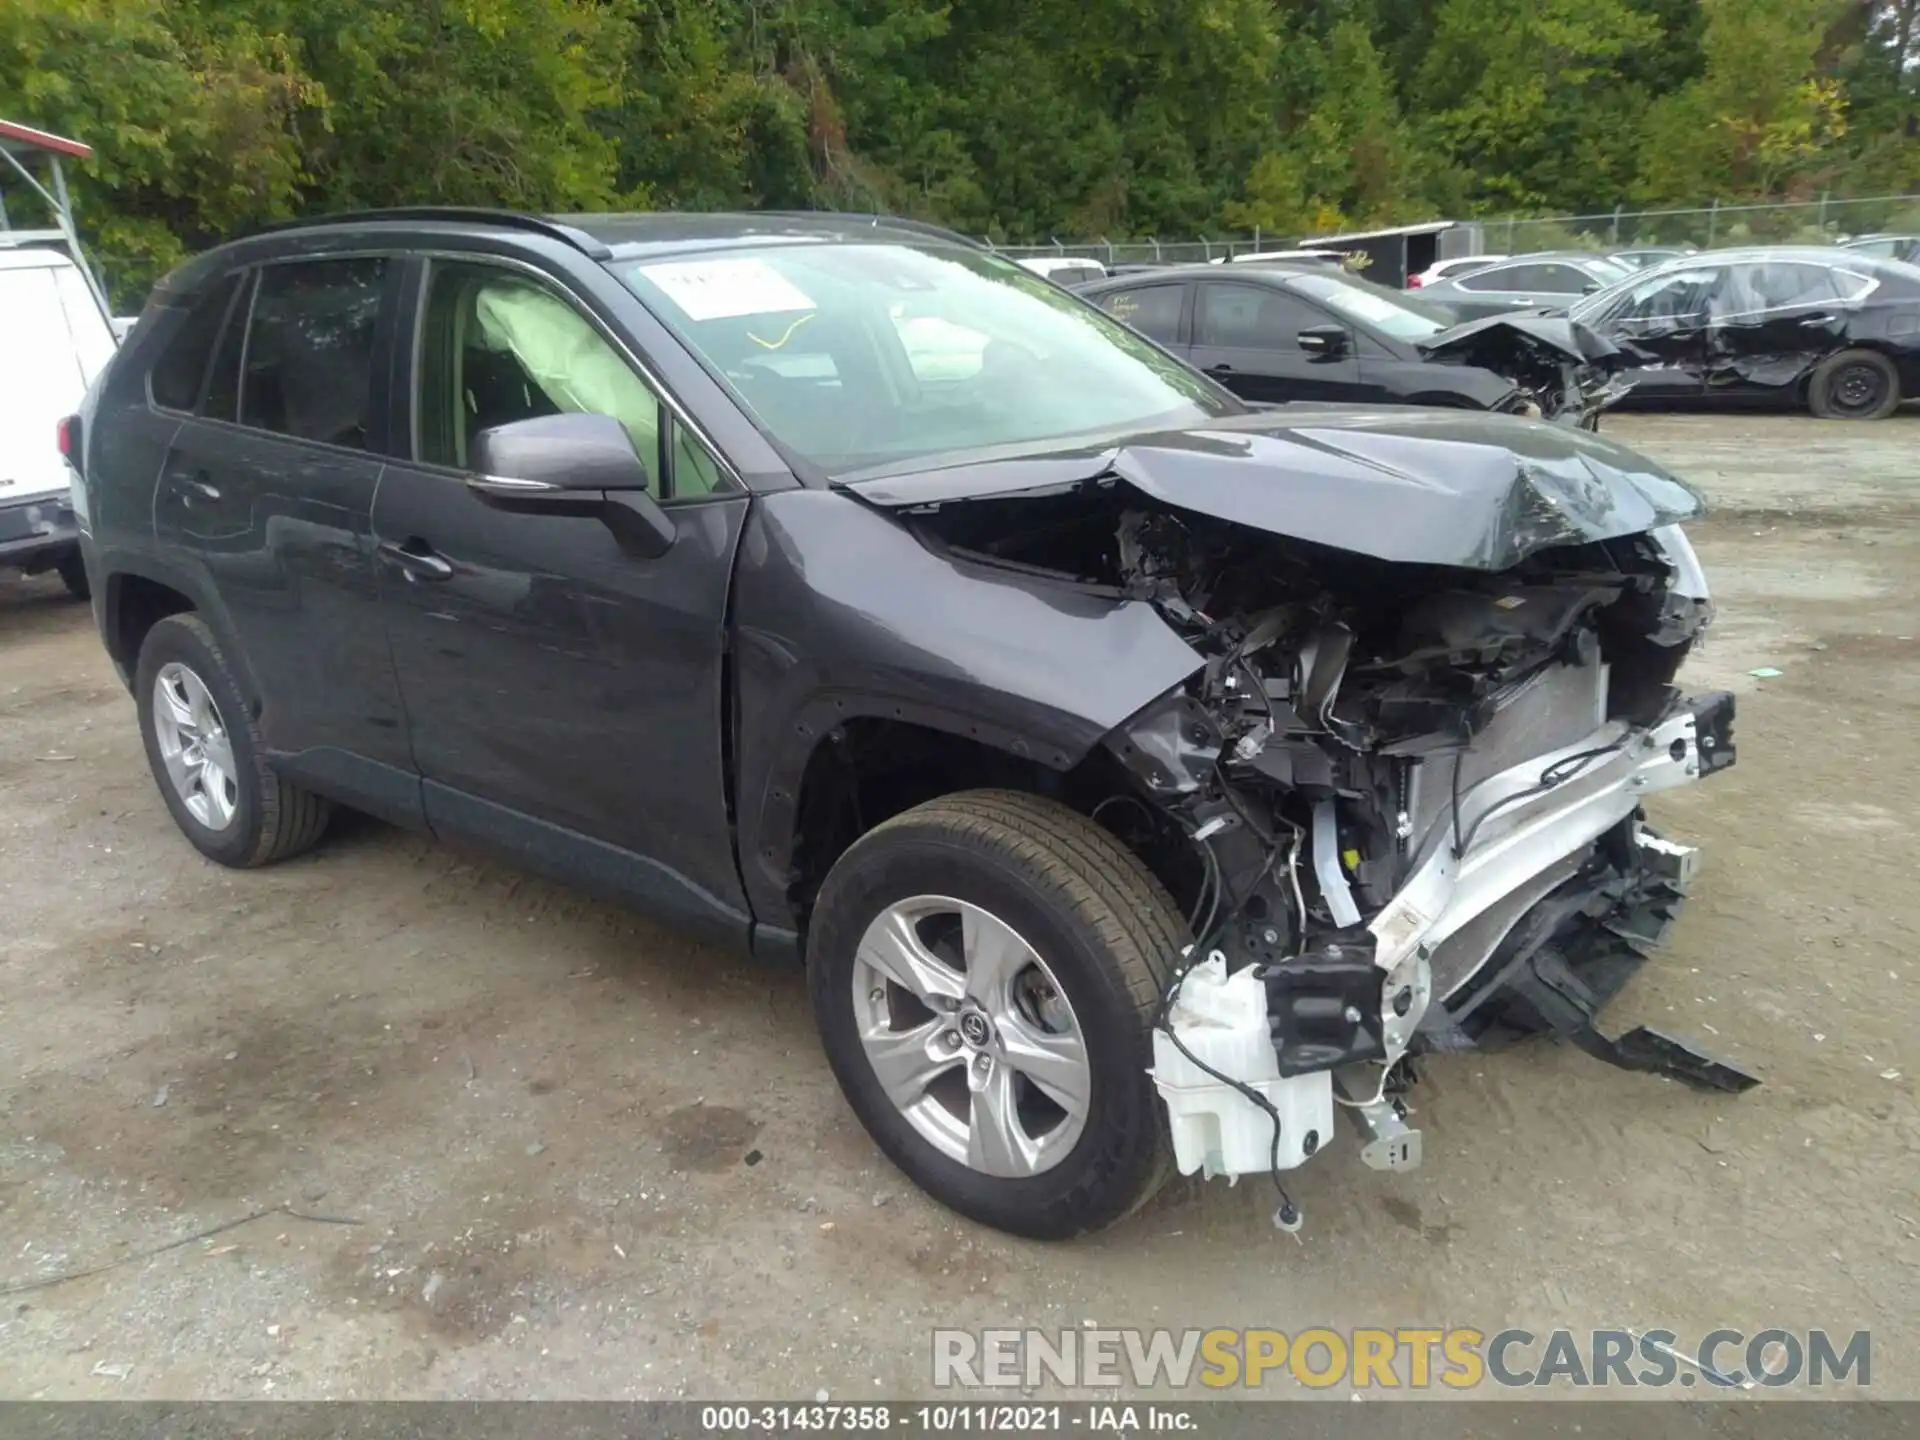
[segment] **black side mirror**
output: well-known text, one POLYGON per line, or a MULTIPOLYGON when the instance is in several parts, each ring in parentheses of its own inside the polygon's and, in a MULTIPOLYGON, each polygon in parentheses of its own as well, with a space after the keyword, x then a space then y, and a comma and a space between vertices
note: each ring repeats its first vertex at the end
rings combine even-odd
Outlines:
POLYGON ((1302 351, 1321 359, 1334 359, 1344 354, 1348 345, 1348 336, 1344 327, 1330 324, 1310 327, 1299 331, 1296 336, 1296 343, 1302 351))
POLYGON ((511 512, 600 519, 626 549, 643 558, 654 558, 666 551, 675 537, 675 524, 648 492, 649 474, 624 425, 609 416, 587 413, 572 413, 532 418, 482 430, 474 438, 470 447, 468 488, 481 502, 511 512))
POLYGON ((591 413, 569 413, 531 418, 481 430, 472 440, 468 465, 483 481, 504 480, 509 486, 568 491, 646 490, 650 477, 624 425, 610 416, 591 413))

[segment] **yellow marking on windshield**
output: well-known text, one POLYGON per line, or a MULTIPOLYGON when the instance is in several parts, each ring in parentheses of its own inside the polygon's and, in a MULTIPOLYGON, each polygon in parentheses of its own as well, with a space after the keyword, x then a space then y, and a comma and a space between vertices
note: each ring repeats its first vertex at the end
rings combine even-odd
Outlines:
POLYGON ((774 350, 782 348, 800 328, 811 320, 816 312, 809 311, 793 321, 780 336, 777 340, 767 340, 749 330, 748 338, 764 348, 774 350))

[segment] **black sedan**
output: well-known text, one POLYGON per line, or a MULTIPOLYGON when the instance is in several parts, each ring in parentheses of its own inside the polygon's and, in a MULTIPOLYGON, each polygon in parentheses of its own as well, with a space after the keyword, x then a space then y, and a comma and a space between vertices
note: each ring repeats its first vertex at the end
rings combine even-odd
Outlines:
POLYGON ((1824 419, 1880 419, 1892 414, 1903 398, 1920 397, 1920 268, 1842 248, 1771 247, 1703 253, 1639 274, 1573 306, 1570 317, 1637 358, 1626 400, 1639 403, 1717 403, 1809 409, 1824 419))
POLYGON ((1297 401, 1399 403, 1533 413, 1589 424, 1611 394, 1604 348, 1563 319, 1524 317, 1459 324, 1447 309, 1339 272, 1244 265, 1225 272, 1188 267, 1121 276, 1079 288, 1077 292, 1250 401, 1272 403, 1297 401))

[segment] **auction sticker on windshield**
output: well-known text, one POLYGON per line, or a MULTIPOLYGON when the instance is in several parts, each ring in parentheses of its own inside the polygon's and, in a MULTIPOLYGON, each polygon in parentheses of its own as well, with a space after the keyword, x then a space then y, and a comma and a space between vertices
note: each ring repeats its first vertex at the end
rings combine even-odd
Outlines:
POLYGON ((764 314, 814 310, 815 304, 807 295, 766 263, 747 257, 652 264, 639 269, 695 322, 764 314))

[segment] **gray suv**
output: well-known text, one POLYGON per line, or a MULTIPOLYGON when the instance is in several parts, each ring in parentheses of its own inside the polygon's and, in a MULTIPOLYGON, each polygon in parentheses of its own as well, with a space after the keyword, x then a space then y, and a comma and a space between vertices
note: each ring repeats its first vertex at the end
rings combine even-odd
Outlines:
POLYGON ((1615 1061, 1738 1087, 1747 1078, 1647 1031, 1608 1039, 1594 1017, 1674 915, 1694 858, 1644 825, 1641 801, 1732 762, 1730 699, 1681 697, 1672 681, 1712 608, 1680 523, 1698 508, 1689 488, 1620 445, 1547 423, 1454 411, 1254 410, 1097 308, 954 235, 889 219, 812 215, 537 217, 424 209, 312 221, 222 246, 167 276, 75 424, 76 502, 101 638, 132 693, 157 788, 187 840, 219 864, 254 867, 314 846, 337 805, 492 848, 515 863, 638 905, 723 947, 806 968, 827 1060, 877 1145, 919 1184, 963 1214, 1028 1236, 1061 1237, 1108 1223, 1144 1202, 1171 1171, 1282 1177, 1334 1142, 1334 1096, 1345 1097, 1370 1163, 1403 1169, 1420 1155, 1399 1103, 1416 1055, 1548 1031, 1615 1061))

